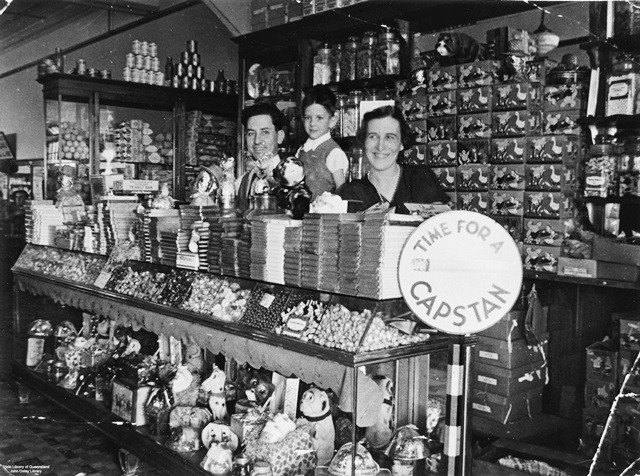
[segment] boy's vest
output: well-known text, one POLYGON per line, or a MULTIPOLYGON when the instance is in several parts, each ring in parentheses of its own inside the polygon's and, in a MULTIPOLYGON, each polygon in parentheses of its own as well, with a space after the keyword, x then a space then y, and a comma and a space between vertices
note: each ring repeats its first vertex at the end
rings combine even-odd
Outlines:
POLYGON ((312 200, 315 199, 325 191, 334 192, 336 188, 334 179, 326 164, 326 159, 331 151, 340 146, 331 138, 320 144, 315 150, 305 152, 301 147, 298 157, 303 164, 307 186, 308 186, 312 193, 312 200))

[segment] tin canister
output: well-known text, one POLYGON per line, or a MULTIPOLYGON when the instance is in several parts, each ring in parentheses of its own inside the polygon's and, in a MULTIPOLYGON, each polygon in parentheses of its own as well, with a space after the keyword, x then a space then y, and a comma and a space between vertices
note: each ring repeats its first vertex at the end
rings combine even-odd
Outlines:
POLYGON ((98 71, 94 68, 89 68, 87 71, 88 76, 94 78, 99 76, 98 73, 98 71))
POLYGON ((130 67, 126 67, 124 68, 123 69, 123 80, 126 81, 132 81, 132 68, 130 67))
POLYGON ((149 48, 148 47, 148 42, 146 41, 142 41, 140 44, 140 54, 144 55, 148 55, 149 48))
POLYGON ((152 68, 152 57, 147 55, 143 57, 143 69, 150 71, 152 68))
POLYGON ((111 71, 107 69, 104 69, 100 71, 100 74, 101 78, 106 79, 111 79, 111 71))
POLYGON ((133 40, 132 47, 132 52, 135 56, 136 55, 140 54, 140 41, 136 39, 137 40, 133 40))
POLYGON ((175 74, 172 78, 171 86, 174 88, 179 88, 181 85, 181 81, 180 76, 176 75, 175 74))
POLYGON ((215 82, 213 80, 209 80, 211 81, 208 81, 208 88, 207 90, 212 93, 216 92, 215 91, 215 82))
POLYGON ((132 53, 130 53, 126 55, 126 66, 130 68, 136 67, 135 66, 135 55, 132 53))
POLYGON ((158 57, 152 57, 151 60, 151 70, 155 72, 159 71, 160 69, 160 61, 158 57))
POLYGON ((183 76, 181 79, 181 87, 184 89, 189 89, 190 85, 190 78, 187 76, 183 76))
POLYGON ((193 77, 192 79, 191 77, 190 89, 195 90, 199 90, 200 88, 200 80, 197 78, 193 77))
POLYGON ((150 84, 150 72, 146 70, 141 70, 140 75, 140 82, 144 84, 150 84))
POLYGON ((209 80, 203 79, 201 79, 200 84, 200 90, 203 92, 207 92, 208 90, 209 84, 209 80))
POLYGON ((196 53, 197 51, 197 41, 195 40, 188 40, 187 43, 187 52, 190 53, 196 53))
POLYGON ((186 69, 183 63, 177 63, 174 70, 176 76, 182 77, 186 75, 186 69))
POLYGON ((187 65, 186 66, 186 76, 190 77, 195 77, 195 68, 193 65, 189 64, 187 65))
POLYGON ((195 69, 195 77, 201 80, 202 79, 204 78, 204 67, 200 66, 196 66, 195 69))
POLYGON ((85 75, 87 73, 86 68, 86 64, 84 59, 78 59, 76 62, 76 70, 77 74, 81 75, 85 75))
POLYGON ((195 66, 201 65, 200 64, 200 60, 201 58, 199 53, 192 53, 191 56, 191 64, 195 66))
POLYGON ((144 68, 144 56, 140 54, 137 54, 135 57, 135 68, 142 69, 144 68))
POLYGON ((136 68, 135 67, 132 71, 131 78, 132 81, 137 83, 141 81, 141 71, 143 70, 136 68))
POLYGON ((164 84, 165 77, 164 76, 164 72, 158 71, 152 74, 154 74, 154 80, 153 84, 160 86, 163 86, 164 84))
POLYGON ((148 55, 153 57, 157 57, 157 44, 153 42, 152 42, 148 44, 148 55))
POLYGON ((181 57, 180 55, 181 61, 181 63, 185 64, 185 65, 190 63, 190 58, 191 56, 189 52, 181 52, 181 57))

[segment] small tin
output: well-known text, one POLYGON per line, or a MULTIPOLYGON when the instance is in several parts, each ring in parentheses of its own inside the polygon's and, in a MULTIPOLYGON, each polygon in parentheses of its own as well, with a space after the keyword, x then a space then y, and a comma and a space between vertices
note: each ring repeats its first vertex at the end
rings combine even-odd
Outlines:
POLYGON ((200 84, 200 90, 203 92, 207 92, 208 90, 209 85, 209 81, 205 79, 201 79, 200 84))
POLYGON ((190 89, 195 90, 199 90, 200 88, 200 80, 197 78, 193 77, 192 79, 191 77, 190 88, 190 89))
POLYGON ((152 57, 151 60, 151 70, 155 72, 158 72, 160 69, 160 61, 158 57, 152 57))
POLYGON ((131 81, 136 83, 141 82, 141 70, 137 68, 135 68, 132 70, 131 77, 131 81))
POLYGON ((132 53, 130 53, 126 55, 126 66, 130 68, 136 67, 135 66, 135 55, 132 53))
POLYGON ((175 66, 175 75, 181 77, 186 75, 186 69, 183 63, 177 63, 175 66))
POLYGON ((106 79, 111 79, 111 71, 107 69, 104 69, 100 71, 100 74, 101 78, 106 79))
POLYGON ((190 60, 191 56, 189 52, 181 52, 181 57, 180 55, 181 61, 181 63, 185 64, 185 65, 190 63, 190 60))
POLYGON ((191 64, 195 66, 201 65, 200 64, 200 54, 198 53, 192 53, 191 56, 191 64))
POLYGON ((197 41, 195 40, 188 40, 187 43, 187 52, 190 53, 196 53, 197 51, 197 41))
POLYGON ((81 75, 85 75, 87 73, 85 60, 83 59, 78 59, 76 62, 76 70, 77 74, 81 75))
POLYGON ((150 84, 150 75, 149 71, 145 70, 141 70, 140 75, 140 82, 144 84, 150 84))
POLYGON ((130 67, 126 67, 124 68, 123 69, 123 80, 126 81, 132 81, 132 68, 130 67))
POLYGON ((143 69, 144 65, 144 56, 140 54, 137 54, 135 57, 135 68, 142 69, 143 69))
POLYGON ((88 76, 94 78, 99 76, 98 73, 98 71, 94 68, 89 68, 87 72, 88 76))
POLYGON ((181 88, 185 89, 189 89, 190 85, 190 78, 187 76, 183 76, 181 80, 181 88))
POLYGON ((213 80, 209 80, 211 81, 208 81, 208 91, 212 93, 216 92, 215 89, 215 82, 213 80))
POLYGON ((204 78, 204 67, 200 66, 196 66, 195 69, 195 77, 200 80, 204 78))
POLYGON ((150 71, 152 68, 152 60, 151 56, 147 56, 149 55, 143 57, 143 69, 150 71))
POLYGON ((152 57, 157 57, 157 44, 153 42, 152 42, 148 44, 148 55, 152 57))
POLYGON ((140 54, 140 41, 136 39, 137 40, 133 40, 132 47, 132 52, 135 56, 136 55, 140 54))
POLYGON ((171 85, 174 88, 179 88, 181 84, 180 76, 176 75, 175 74, 172 78, 171 85))
POLYGON ((164 84, 165 77, 164 76, 164 72, 159 71, 155 71, 157 72, 153 73, 154 77, 154 83, 152 83, 159 86, 163 86, 164 84))
POLYGON ((195 77, 195 68, 193 65, 189 64, 186 67, 186 76, 191 77, 189 78, 195 77))
POLYGON ((145 56, 149 54, 148 52, 149 50, 147 41, 142 41, 140 44, 140 54, 145 55, 145 56))

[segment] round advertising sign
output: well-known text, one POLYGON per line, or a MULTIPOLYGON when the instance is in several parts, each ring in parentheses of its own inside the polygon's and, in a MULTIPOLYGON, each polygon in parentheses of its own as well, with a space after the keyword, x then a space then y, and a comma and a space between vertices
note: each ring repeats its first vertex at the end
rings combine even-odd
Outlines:
POLYGON ((508 232, 499 224, 487 216, 471 211, 451 211, 436 215, 422 223, 407 240, 401 254, 399 266, 399 283, 402 294, 409 307, 422 322, 438 330, 451 334, 473 334, 486 329, 497 323, 511 308, 519 296, 522 282, 522 266, 519 250, 508 232))

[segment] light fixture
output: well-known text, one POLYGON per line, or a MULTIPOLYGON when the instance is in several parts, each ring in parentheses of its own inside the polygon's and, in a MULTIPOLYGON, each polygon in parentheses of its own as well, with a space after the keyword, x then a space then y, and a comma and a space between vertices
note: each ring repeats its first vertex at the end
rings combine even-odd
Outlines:
POLYGON ((545 10, 542 10, 540 26, 533 32, 537 42, 537 52, 538 56, 543 57, 553 50, 558 46, 560 39, 558 35, 554 33, 544 24, 545 14, 545 10))

